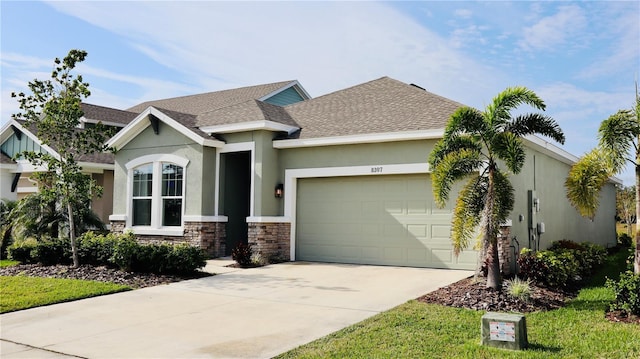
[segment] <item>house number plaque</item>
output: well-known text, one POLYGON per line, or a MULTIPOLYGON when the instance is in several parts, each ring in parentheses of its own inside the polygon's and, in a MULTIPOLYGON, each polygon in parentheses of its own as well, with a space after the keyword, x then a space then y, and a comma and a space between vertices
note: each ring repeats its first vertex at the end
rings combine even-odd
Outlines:
POLYGON ((371 167, 371 173, 382 173, 383 171, 383 167, 381 166, 377 166, 375 167, 371 167))

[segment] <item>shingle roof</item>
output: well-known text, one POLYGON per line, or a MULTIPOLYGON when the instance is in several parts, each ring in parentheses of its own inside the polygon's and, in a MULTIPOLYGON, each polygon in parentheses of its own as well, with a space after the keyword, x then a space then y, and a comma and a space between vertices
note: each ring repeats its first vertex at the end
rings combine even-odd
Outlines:
POLYGON ((419 88, 387 77, 382 78, 302 102, 286 106, 286 110, 302 129, 298 138, 312 138, 364 134, 439 129, 444 128, 450 116, 455 110, 463 105, 419 88))
POLYGON ((4 153, 2 152, 0 152, 0 163, 3 164, 15 164, 16 162, 4 153))
POLYGON ((293 126, 298 126, 296 122, 291 118, 283 107, 256 100, 249 100, 231 106, 225 107, 198 115, 196 123, 198 127, 221 125, 231 124, 256 121, 271 121, 293 126))
POLYGON ((279 89, 294 81, 285 81, 275 83, 259 85, 227 90, 206 93, 144 102, 130 108, 126 111, 140 113, 150 106, 188 114, 197 115, 221 109, 226 107, 240 104, 247 101, 259 99, 279 89))
POLYGON ((84 113, 84 117, 87 119, 105 122, 118 123, 125 125, 131 122, 137 115, 135 112, 125 111, 107 107, 95 105, 87 103, 82 103, 81 106, 84 113))

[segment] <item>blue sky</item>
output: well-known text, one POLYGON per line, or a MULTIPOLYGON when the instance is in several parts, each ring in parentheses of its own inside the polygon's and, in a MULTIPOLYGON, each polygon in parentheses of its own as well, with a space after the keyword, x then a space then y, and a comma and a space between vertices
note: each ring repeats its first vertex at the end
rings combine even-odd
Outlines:
MULTIPOLYGON (((619 109, 632 107, 634 100, 634 84, 640 73, 640 1, 475 2, 460 1, 378 2, 342 2, 94 1, 64 1, 38 2, 1 0, 0 4, 1 122, 7 121, 19 108, 9 93, 25 90, 28 80, 48 78, 54 57, 63 57, 72 48, 84 49, 90 54, 78 70, 90 84, 92 95, 86 102, 124 109, 143 101, 264 83, 297 79, 313 97, 385 76, 419 85, 432 92, 477 108, 484 108, 495 94, 509 86, 521 85, 529 87, 545 100, 548 114, 557 120, 568 137, 563 148, 579 156, 597 144, 596 133, 599 123, 619 109)), ((630 167, 620 178, 629 186, 634 181, 630 167)))

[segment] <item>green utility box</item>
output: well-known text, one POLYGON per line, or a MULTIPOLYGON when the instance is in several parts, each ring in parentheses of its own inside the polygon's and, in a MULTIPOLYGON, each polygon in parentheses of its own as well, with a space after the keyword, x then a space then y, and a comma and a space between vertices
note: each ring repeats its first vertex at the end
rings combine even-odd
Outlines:
POLYGON ((521 314, 511 314, 505 313, 487 312, 482 318, 481 328, 482 344, 483 345, 512 350, 520 350, 526 348, 528 344, 526 324, 525 316, 521 314))

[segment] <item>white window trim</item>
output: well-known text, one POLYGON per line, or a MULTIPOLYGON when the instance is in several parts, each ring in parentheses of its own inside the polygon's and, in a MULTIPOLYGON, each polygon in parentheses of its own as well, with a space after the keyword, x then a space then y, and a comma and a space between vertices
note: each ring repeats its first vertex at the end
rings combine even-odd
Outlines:
POLYGON ((242 152, 250 151, 251 156, 250 185, 250 217, 254 217, 254 188, 255 180, 254 182, 255 174, 255 142, 243 142, 241 143, 226 144, 221 148, 216 148, 216 159, 215 182, 215 197, 214 201, 215 211, 215 217, 224 217, 224 214, 220 213, 219 205, 220 191, 220 162, 221 154, 225 153, 242 152))
POLYGON ((301 178, 328 177, 361 176, 373 176, 388 175, 429 173, 430 169, 428 163, 395 164, 386 164, 363 166, 337 167, 310 168, 298 169, 289 169, 285 170, 284 199, 284 218, 288 218, 291 224, 290 229, 290 257, 292 261, 296 260, 295 256, 296 248, 296 210, 297 188, 297 180, 301 178))
POLYGON ((187 185, 187 166, 190 160, 171 154, 154 154, 139 157, 126 163, 127 173, 127 191, 126 228, 132 230, 135 234, 146 235, 180 236, 184 234, 184 228, 187 185), (162 226, 162 197, 161 193, 162 183, 162 163, 171 163, 183 167, 183 175, 182 214, 182 222, 180 226, 162 226), (133 216, 133 169, 141 165, 149 163, 153 165, 152 195, 151 222, 151 226, 133 226, 132 222, 133 216))

